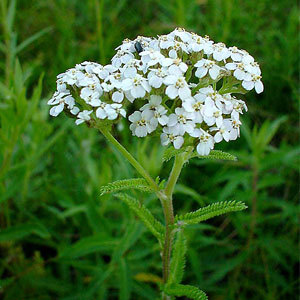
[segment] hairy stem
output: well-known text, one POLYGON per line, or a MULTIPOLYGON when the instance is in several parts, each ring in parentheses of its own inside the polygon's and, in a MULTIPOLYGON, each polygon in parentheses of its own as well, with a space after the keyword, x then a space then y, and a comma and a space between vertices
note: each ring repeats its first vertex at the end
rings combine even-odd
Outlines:
MULTIPOLYGON (((183 153, 176 156, 174 162, 173 167, 171 172, 166 186, 163 193, 164 197, 161 200, 164 212, 166 228, 165 239, 163 249, 162 259, 163 267, 163 282, 167 284, 168 280, 170 271, 170 265, 172 246, 174 235, 174 233, 171 225, 175 224, 174 223, 174 215, 173 204, 172 199, 175 186, 181 172, 183 166, 186 161, 187 157, 187 153, 183 153)), ((168 296, 163 294, 163 300, 168 300, 171 298, 168 296)))
POLYGON ((114 145, 117 149, 130 163, 138 172, 141 176, 143 176, 150 186, 157 192, 159 192, 159 188, 155 181, 153 179, 149 174, 140 164, 126 149, 126 148, 119 143, 108 130, 102 128, 98 128, 102 134, 106 137, 106 139, 114 145))
MULTIPOLYGON (((163 282, 167 284, 168 280, 170 271, 170 261, 171 257, 172 245, 174 234, 172 227, 174 223, 174 215, 172 198, 174 190, 176 184, 180 174, 183 166, 189 157, 192 150, 180 154, 176 156, 174 162, 172 170, 169 176, 168 181, 164 190, 160 190, 160 188, 149 174, 131 154, 115 139, 108 129, 105 129, 101 127, 98 127, 99 131, 103 134, 108 141, 113 144, 116 148, 147 181, 154 190, 161 202, 163 209, 165 219, 166 229, 165 238, 163 246, 162 256, 163 272, 163 282)), ((163 293, 163 300, 170 300, 171 298, 167 295, 163 293)))

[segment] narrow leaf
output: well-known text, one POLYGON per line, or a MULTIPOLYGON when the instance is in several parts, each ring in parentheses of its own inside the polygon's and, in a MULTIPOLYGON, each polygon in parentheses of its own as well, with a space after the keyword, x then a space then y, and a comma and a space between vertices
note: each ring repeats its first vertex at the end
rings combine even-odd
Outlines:
POLYGON ((203 156, 199 155, 195 150, 194 152, 191 156, 190 158, 195 158, 195 157, 203 159, 223 160, 225 160, 236 161, 237 159, 235 156, 229 153, 218 150, 212 150, 209 155, 205 156, 203 156))
POLYGON ((178 149, 172 148, 174 147, 171 147, 167 148, 164 152, 164 153, 162 158, 164 163, 165 162, 169 161, 172 157, 173 157, 186 151, 186 149, 184 148, 178 149))
POLYGON ((147 192, 151 192, 152 188, 148 185, 145 179, 141 178, 134 178, 132 179, 128 179, 120 180, 113 182, 101 187, 100 190, 100 194, 101 196, 105 194, 117 192, 122 190, 135 189, 141 190, 147 192))
POLYGON ((196 211, 188 213, 184 215, 182 215, 176 216, 176 221, 178 222, 182 222, 187 225, 192 224, 196 224, 219 215, 224 214, 230 212, 243 210, 247 208, 247 207, 243 202, 229 201, 221 201, 223 202, 218 202, 199 209, 196 211))
POLYGON ((168 284, 179 283, 182 281, 185 265, 185 260, 186 250, 187 252, 186 240, 184 236, 183 230, 180 230, 177 234, 177 238, 173 249, 173 253, 171 262, 170 267, 170 275, 168 280, 168 284))
POLYGON ((159 241, 162 242, 164 235, 164 231, 165 231, 164 227, 152 214, 148 209, 137 200, 134 198, 126 194, 120 193, 115 196, 125 202, 128 206, 140 219, 144 224, 159 241))
POLYGON ((32 43, 38 39, 45 34, 51 31, 52 29, 51 27, 47 27, 34 34, 18 45, 16 49, 16 54, 23 50, 24 49, 32 43))
POLYGON ((190 298, 190 299, 199 300, 206 300, 208 299, 205 293, 196 287, 188 285, 174 284, 170 284, 172 285, 168 285, 164 288, 164 292, 168 294, 168 295, 181 297, 182 296, 186 296, 190 298))

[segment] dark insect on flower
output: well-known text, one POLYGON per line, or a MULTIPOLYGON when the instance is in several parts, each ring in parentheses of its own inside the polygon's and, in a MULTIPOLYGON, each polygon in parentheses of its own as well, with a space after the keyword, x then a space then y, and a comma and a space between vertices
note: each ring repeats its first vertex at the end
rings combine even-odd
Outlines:
POLYGON ((140 42, 136 42, 134 46, 136 51, 138 52, 136 53, 139 53, 143 51, 143 50, 142 46, 140 42))

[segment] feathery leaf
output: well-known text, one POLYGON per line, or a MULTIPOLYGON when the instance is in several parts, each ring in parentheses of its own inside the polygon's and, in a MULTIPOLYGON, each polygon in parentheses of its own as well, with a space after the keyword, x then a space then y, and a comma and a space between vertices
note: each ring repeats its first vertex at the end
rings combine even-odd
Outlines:
POLYGON ((178 222, 182 222, 187 225, 190 224, 196 224, 219 215, 224 214, 230 212, 243 210, 247 208, 247 207, 243 202, 229 201, 221 201, 223 202, 218 202, 199 209, 193 212, 188 213, 184 215, 182 215, 176 216, 176 221, 178 222))
POLYGON ((218 150, 214 150, 210 151, 209 155, 206 156, 202 156, 197 153, 197 151, 193 151, 195 152, 191 155, 190 159, 193 158, 209 159, 218 160, 225 160, 236 161, 237 159, 235 156, 229 153, 218 150))
POLYGON ((186 148, 176 149, 174 147, 170 147, 168 148, 164 151, 164 153, 162 158, 164 163, 168 161, 173 157, 186 151, 186 148))
POLYGON ((144 224, 159 241, 162 242, 164 237, 165 231, 164 227, 152 214, 146 207, 137 200, 134 198, 124 193, 119 193, 115 195, 115 196, 127 204, 130 209, 137 215, 144 224))
POLYGON ((187 249, 186 242, 186 240, 184 236, 183 230, 179 230, 177 234, 177 238, 175 243, 174 245, 172 258, 170 266, 170 274, 168 279, 168 283, 171 284, 175 283, 179 283, 182 281, 185 265, 185 257, 187 249))
POLYGON ((122 190, 135 189, 141 190, 147 192, 151 192, 152 188, 148 185, 145 179, 141 178, 131 178, 133 179, 128 179, 120 180, 110 183, 101 187, 100 190, 100 194, 101 196, 108 193, 112 193, 117 192, 122 190))
POLYGON ((188 285, 174 284, 169 284, 171 285, 166 285, 164 288, 164 292, 172 296, 186 296, 192 299, 197 300, 206 300, 208 299, 205 293, 196 287, 188 285))

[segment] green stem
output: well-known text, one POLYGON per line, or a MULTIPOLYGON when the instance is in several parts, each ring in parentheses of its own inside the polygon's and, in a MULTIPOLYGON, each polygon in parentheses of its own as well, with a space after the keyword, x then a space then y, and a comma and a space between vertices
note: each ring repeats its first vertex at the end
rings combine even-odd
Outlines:
MULTIPOLYGON (((166 227, 165 240, 163 250, 162 260, 163 264, 163 282, 167 284, 168 280, 170 271, 170 262, 171 258, 172 244, 174 236, 174 231, 172 230, 172 226, 174 223, 174 217, 173 202, 172 198, 174 190, 176 184, 184 164, 187 160, 190 154, 190 152, 186 153, 183 153, 176 156, 174 162, 173 167, 163 194, 164 198, 161 199, 164 212, 166 227)), ((171 298, 163 294, 163 300, 167 300, 171 298)))
POLYGON ((139 174, 145 178, 145 179, 153 189, 157 192, 160 190, 158 186, 150 175, 130 153, 118 142, 109 131, 102 128, 98 128, 102 134, 106 137, 108 141, 112 143, 117 149, 130 163, 139 173, 139 174))
MULTIPOLYGON (((162 261, 163 265, 163 282, 167 284, 168 280, 170 271, 170 263, 172 247, 174 232, 171 225, 175 224, 174 223, 174 215, 172 197, 176 183, 178 179, 184 164, 188 159, 192 150, 192 148, 188 151, 175 156, 174 164, 166 185, 165 189, 162 191, 156 183, 148 173, 132 155, 115 139, 108 129, 104 129, 103 127, 98 127, 99 131, 104 135, 107 140, 113 144, 116 148, 147 181, 154 190, 161 202, 163 209, 165 220, 166 228, 165 239, 163 247, 162 261)), ((163 300, 170 300, 171 298, 163 293, 163 300)))

